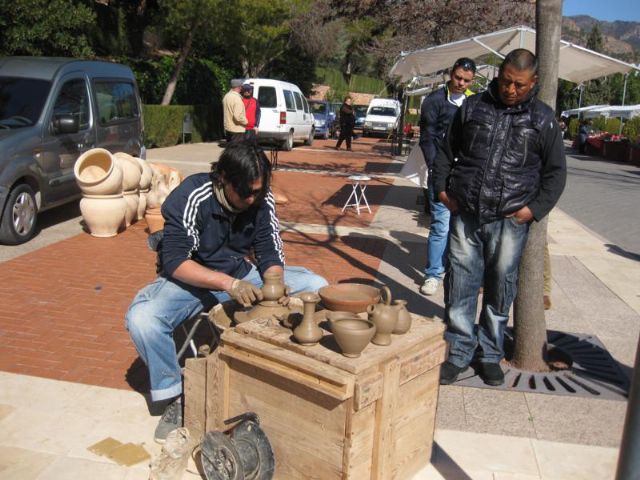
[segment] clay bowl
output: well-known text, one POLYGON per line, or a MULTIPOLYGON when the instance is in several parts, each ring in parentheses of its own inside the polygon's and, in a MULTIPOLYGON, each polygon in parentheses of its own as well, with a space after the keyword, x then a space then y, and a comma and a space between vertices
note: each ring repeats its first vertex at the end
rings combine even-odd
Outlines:
POLYGON ((337 319, 331 322, 331 328, 336 341, 344 356, 352 358, 358 357, 374 336, 376 329, 374 323, 356 316, 352 318, 343 318, 337 319))
POLYGON ((342 283, 323 287, 318 292, 324 305, 328 310, 335 311, 342 311, 356 313, 365 312, 368 305, 379 303, 381 297, 379 288, 363 284, 353 283, 342 283))

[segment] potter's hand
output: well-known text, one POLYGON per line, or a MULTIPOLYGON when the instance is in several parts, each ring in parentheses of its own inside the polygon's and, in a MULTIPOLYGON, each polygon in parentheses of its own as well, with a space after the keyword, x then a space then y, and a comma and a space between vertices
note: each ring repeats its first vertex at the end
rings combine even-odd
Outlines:
POLYGON ((278 299, 278 303, 283 306, 288 306, 290 302, 291 297, 290 299, 291 289, 287 286, 285 286, 284 296, 283 296, 278 299))
POLYGON ((233 299, 247 308, 257 300, 262 300, 263 296, 262 291, 257 287, 251 283, 243 280, 235 279, 232 284, 230 289, 228 292, 233 299))

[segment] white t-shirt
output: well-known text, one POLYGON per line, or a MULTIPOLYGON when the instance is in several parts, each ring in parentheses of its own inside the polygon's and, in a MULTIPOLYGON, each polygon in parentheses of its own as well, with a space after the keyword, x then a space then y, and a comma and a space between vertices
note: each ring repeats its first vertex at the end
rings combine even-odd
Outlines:
POLYGON ((463 93, 450 93, 450 101, 459 107, 461 106, 465 98, 465 94, 463 93))

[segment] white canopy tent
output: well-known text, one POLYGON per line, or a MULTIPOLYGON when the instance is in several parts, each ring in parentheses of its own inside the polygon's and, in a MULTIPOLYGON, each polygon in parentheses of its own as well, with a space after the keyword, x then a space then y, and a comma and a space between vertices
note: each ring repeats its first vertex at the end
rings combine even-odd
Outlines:
POLYGON ((568 117, 577 115, 581 116, 585 116, 587 112, 593 111, 597 111, 603 108, 609 107, 609 105, 594 105, 562 111, 561 116, 564 117, 568 117))
MULTIPOLYGON (((503 58, 511 51, 517 48, 526 48, 535 53, 536 31, 530 27, 522 26, 517 26, 487 34, 479 35, 462 40, 407 53, 403 52, 390 71, 390 76, 398 77, 402 83, 406 83, 418 76, 428 76, 445 69, 450 68, 455 59, 462 57, 476 58, 491 53, 503 58)), ((635 66, 565 41, 561 40, 559 68, 559 77, 572 82, 578 83, 616 73, 626 73, 634 69, 639 70, 635 66)))
POLYGON ((585 118, 594 118, 599 116, 608 117, 617 117, 627 119, 640 115, 640 104, 638 105, 617 106, 603 105, 597 105, 573 109, 567 110, 562 112, 561 116, 567 117, 575 115, 579 115, 585 118))

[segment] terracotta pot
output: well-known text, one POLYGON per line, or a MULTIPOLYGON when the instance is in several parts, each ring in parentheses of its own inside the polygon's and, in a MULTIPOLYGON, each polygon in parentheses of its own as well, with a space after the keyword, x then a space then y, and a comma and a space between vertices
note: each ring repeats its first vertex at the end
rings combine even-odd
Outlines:
POLYGON ((392 333, 395 334, 404 334, 408 332, 410 328, 412 320, 411 314, 409 312, 406 307, 408 301, 398 299, 393 302, 394 303, 393 307, 397 310, 397 320, 396 325, 392 333))
POLYGON ((154 208, 147 208, 144 217, 148 227, 149 235, 163 229, 164 225, 164 219, 161 213, 160 207, 156 207, 154 208))
POLYGON ((294 338, 302 345, 308 346, 316 344, 323 337, 323 332, 317 324, 315 318, 315 310, 316 304, 320 301, 320 297, 316 293, 308 292, 304 292, 299 296, 304 303, 304 311, 302 321, 293 331, 294 338))
POLYGON ((368 305, 374 304, 380 301, 380 290, 375 287, 363 284, 353 283, 343 283, 325 286, 318 291, 324 305, 328 309, 334 311, 346 311, 356 313, 365 312, 368 305))
POLYGON ((334 337, 344 356, 354 358, 359 356, 372 339, 376 331, 376 326, 370 321, 357 317, 353 318, 339 318, 331 322, 331 327, 334 337))
POLYGON ((113 155, 118 161, 123 171, 122 187, 124 192, 135 190, 139 187, 140 181, 142 174, 142 168, 134 157, 123 152, 118 152, 113 155))
POLYGON ((146 190, 140 190, 139 193, 139 198, 137 210, 137 220, 140 220, 144 218, 144 215, 146 210, 147 202, 146 200, 149 189, 144 189, 146 190))
POLYGON ((141 177, 139 183, 139 190, 148 190, 150 187, 153 174, 153 170, 152 169, 146 160, 136 157, 133 158, 137 161, 141 168, 141 177))
POLYGON ((264 284, 262 290, 264 297, 263 301, 276 301, 285 295, 285 286, 283 282, 282 274, 274 272, 268 272, 264 274, 264 284))
POLYGON ((110 195, 121 194, 123 173, 119 164, 108 150, 100 148, 95 148, 87 151, 80 155, 74 166, 74 172, 77 183, 84 195, 110 195))
POLYGON ((125 216, 125 226, 128 227, 137 219, 137 215, 139 199, 139 195, 136 189, 132 191, 128 191, 122 192, 127 205, 125 216))
POLYGON ((122 194, 114 195, 87 195, 82 198, 80 202, 80 208, 84 221, 92 236, 101 237, 111 237, 117 234, 124 221, 127 206, 122 194))

